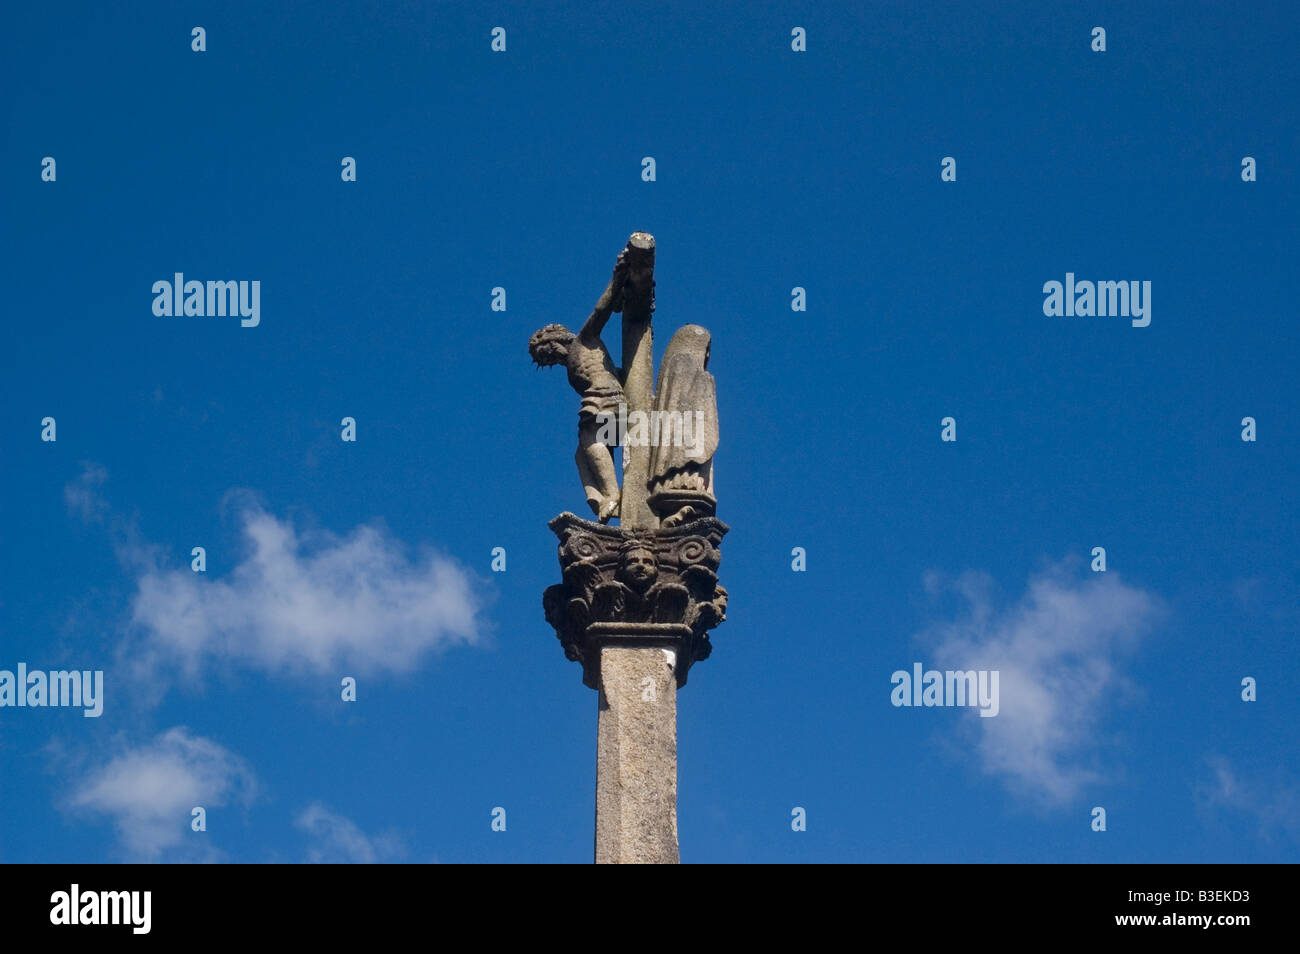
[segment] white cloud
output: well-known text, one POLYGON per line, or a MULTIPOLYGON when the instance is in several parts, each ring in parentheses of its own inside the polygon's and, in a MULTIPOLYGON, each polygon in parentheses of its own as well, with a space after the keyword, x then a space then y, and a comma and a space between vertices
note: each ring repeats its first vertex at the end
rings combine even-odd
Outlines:
MULTIPOLYGON (((192 809, 201 806, 209 812, 234 800, 249 801, 256 786, 251 772, 242 759, 211 740, 192 735, 185 727, 174 727, 143 746, 125 750, 89 774, 69 800, 70 808, 111 816, 124 847, 131 854, 146 860, 157 860, 163 853, 182 845, 183 840, 209 837, 191 831, 192 809)), ((205 841, 201 849, 187 854, 211 854, 205 841)))
POLYGON ((368 836, 351 820, 330 810, 317 801, 304 809, 295 820, 295 825, 312 837, 313 843, 308 849, 308 861, 312 863, 338 863, 371 864, 389 860, 402 854, 401 842, 394 835, 386 834, 373 837, 368 836))
POLYGON ((175 664, 192 677, 206 660, 235 661, 270 672, 408 671, 418 666, 424 653, 479 642, 480 585, 455 561, 430 553, 409 560, 402 545, 376 526, 360 526, 343 538, 325 533, 299 534, 292 525, 245 501, 238 513, 248 552, 243 561, 220 580, 192 572, 188 566, 163 570, 151 565, 140 573, 131 619, 143 637, 143 646, 133 646, 130 654, 150 669, 159 664, 175 664))
POLYGON ((1030 580, 1025 594, 1013 605, 1000 609, 994 605, 992 580, 986 574, 968 573, 946 584, 937 574, 928 574, 924 585, 933 595, 948 589, 960 595, 965 607, 957 619, 931 627, 919 637, 931 648, 933 668, 999 670, 1000 712, 996 717, 962 720, 962 731, 974 734, 974 748, 984 772, 1000 778, 1011 789, 1043 804, 1060 804, 1075 796, 1084 785, 1103 778, 1096 764, 1100 726, 1104 715, 1126 685, 1123 663, 1163 613, 1160 601, 1153 595, 1121 582, 1113 571, 1073 580, 1060 566, 1030 580))

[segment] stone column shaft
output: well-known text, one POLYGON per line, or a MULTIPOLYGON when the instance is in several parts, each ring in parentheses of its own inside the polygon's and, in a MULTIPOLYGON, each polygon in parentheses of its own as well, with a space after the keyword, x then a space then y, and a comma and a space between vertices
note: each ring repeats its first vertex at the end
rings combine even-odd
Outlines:
MULTIPOLYGON (((655 647, 605 646, 600 651, 601 686, 599 693, 595 858, 596 863, 675 863, 679 862, 676 820, 676 703, 675 652, 655 647)), ((629 237, 627 256, 631 276, 622 312, 622 361, 628 414, 651 411, 653 386, 652 285, 655 245, 650 234, 638 232, 629 237)), ((659 523, 647 505, 649 446, 624 445, 620 524, 623 529, 652 530, 659 523)))
POLYGON ((601 649, 601 688, 599 695, 595 851, 595 863, 679 863, 676 815, 676 700, 675 651, 663 648, 614 646, 601 649))

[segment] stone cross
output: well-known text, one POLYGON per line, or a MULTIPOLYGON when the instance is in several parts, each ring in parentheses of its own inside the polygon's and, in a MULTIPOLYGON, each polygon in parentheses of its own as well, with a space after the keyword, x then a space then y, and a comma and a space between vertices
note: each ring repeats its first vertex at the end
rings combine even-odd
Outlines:
POLYGON ((717 415, 713 379, 707 368, 711 338, 705 329, 689 324, 674 334, 662 361, 658 384, 653 391, 654 238, 638 231, 620 254, 610 282, 579 334, 551 324, 534 334, 529 348, 538 365, 565 364, 570 383, 581 396, 577 467, 597 523, 564 512, 549 523, 558 538, 563 583, 546 588, 543 607, 569 659, 582 663, 584 684, 598 691, 598 718, 595 859, 597 863, 675 863, 679 861, 676 818, 676 690, 684 685, 691 665, 711 653, 708 631, 725 619, 727 593, 718 583, 719 545, 728 527, 715 517, 712 470, 717 441, 717 415), (622 369, 615 368, 599 334, 611 314, 622 311, 622 369), (620 489, 611 481, 613 445, 623 448, 623 481, 620 489))

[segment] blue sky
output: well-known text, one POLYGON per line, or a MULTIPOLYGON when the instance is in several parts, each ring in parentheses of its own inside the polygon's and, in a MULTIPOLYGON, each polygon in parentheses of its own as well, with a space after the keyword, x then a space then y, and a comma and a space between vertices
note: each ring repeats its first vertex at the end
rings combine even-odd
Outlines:
POLYGON ((0 361, 0 667, 105 669, 105 713, 0 707, 0 861, 590 861, 597 701, 541 616, 541 591, 559 578, 549 518, 584 506, 571 458, 577 400, 558 370, 534 371, 525 343, 546 322, 582 323, 632 230, 657 237, 657 350, 686 322, 711 329, 722 438, 716 464, 729 618, 679 698, 679 824, 683 861, 1296 861, 1300 853, 1296 358, 1298 16, 1287 5, 1001 3, 745 5, 743 14, 666 2, 632 15, 620 4, 134 4, 7 8, 0 40, 4 125, 0 186, 7 347, 0 361), (1001 714, 890 705, 891 673, 913 665, 1001 670, 1001 714), (261 321, 154 316, 151 284, 173 276, 261 281, 261 321), (1078 278, 1152 282, 1152 321, 1044 317, 1042 284, 1078 278), (191 805, 208 808, 207 832, 189 831, 191 805), (190 573, 191 547, 207 548, 207 574, 190 573), (340 701, 341 676, 358 678, 357 702, 340 701), (357 182, 340 181, 341 157, 356 157, 357 182), (489 50, 492 27, 507 28, 507 52, 489 50), (957 182, 940 182, 942 157, 957 159, 957 182), (1107 572, 1090 571, 1092 547, 1107 548, 1107 572), (1259 181, 1241 181, 1241 157, 1255 157, 1259 181), (790 50, 793 27, 807 28, 808 52, 790 50), (342 417, 356 418, 358 441, 340 441, 342 417), (207 51, 190 50, 191 27, 207 29, 207 51), (939 440, 943 417, 957 419, 957 442, 939 440), (1107 51, 1089 49, 1093 26, 1107 29, 1107 51), (656 158, 657 181, 641 181, 641 157, 656 158), (807 809, 807 831, 791 831, 792 807, 807 809), (791 571, 791 548, 806 548, 807 571, 791 571), (496 546, 507 548, 507 572, 489 570, 496 546), (807 312, 791 311, 793 287, 807 289, 807 312), (490 310, 493 287, 507 289, 507 311, 490 310), (1090 830, 1093 807, 1107 809, 1107 831, 1090 830), (1240 699, 1245 676, 1258 680, 1258 701, 1240 699))

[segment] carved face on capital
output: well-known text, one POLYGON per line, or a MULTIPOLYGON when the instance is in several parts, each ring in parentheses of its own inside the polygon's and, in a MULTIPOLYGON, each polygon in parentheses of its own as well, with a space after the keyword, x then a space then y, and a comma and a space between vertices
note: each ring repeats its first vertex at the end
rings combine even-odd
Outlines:
POLYGON ((636 547, 629 550, 623 555, 617 575, 619 580, 636 592, 644 594, 656 581, 658 573, 654 554, 649 548, 636 547))

